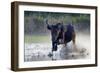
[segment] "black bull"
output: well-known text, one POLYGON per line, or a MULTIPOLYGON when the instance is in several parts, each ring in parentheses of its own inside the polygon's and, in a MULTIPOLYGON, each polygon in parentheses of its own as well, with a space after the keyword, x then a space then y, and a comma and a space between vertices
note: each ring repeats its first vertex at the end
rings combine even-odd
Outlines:
POLYGON ((47 30, 48 28, 51 32, 52 40, 52 51, 57 51, 57 45, 61 44, 65 44, 65 45, 72 40, 75 45, 75 33, 74 28, 71 24, 67 25, 63 25, 62 23, 58 23, 55 25, 47 25, 47 30), (67 28, 64 28, 65 27, 67 28))

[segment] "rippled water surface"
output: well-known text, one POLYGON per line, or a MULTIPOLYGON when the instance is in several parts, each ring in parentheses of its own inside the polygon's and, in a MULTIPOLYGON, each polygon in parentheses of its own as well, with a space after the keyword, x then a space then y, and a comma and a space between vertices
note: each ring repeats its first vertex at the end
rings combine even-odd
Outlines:
POLYGON ((91 55, 90 51, 91 47, 90 46, 91 42, 90 44, 90 36, 89 35, 77 34, 76 39, 76 46, 77 50, 73 48, 73 46, 72 42, 69 42, 65 48, 63 45, 59 45, 58 48, 57 52, 54 52, 54 53, 53 57, 52 54, 51 50, 52 46, 51 43, 32 43, 28 44, 30 43, 25 43, 25 47, 24 51, 25 49, 24 56, 24 60, 25 62, 36 61, 41 61, 56 60, 62 60, 75 59, 79 59, 84 58, 85 59, 90 58, 90 53, 91 55))

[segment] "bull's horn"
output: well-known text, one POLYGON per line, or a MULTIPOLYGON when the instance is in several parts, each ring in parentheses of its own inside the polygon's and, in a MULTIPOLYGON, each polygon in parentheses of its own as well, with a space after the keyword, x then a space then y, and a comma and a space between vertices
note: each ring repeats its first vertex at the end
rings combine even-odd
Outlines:
POLYGON ((45 21, 47 25, 49 25, 48 20, 47 18, 45 21))

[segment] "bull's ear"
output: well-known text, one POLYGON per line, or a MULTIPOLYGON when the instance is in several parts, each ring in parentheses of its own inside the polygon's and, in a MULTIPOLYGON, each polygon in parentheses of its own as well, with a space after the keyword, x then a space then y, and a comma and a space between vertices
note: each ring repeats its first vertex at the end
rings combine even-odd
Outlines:
POLYGON ((52 26, 53 25, 47 25, 47 29, 51 30, 52 26))

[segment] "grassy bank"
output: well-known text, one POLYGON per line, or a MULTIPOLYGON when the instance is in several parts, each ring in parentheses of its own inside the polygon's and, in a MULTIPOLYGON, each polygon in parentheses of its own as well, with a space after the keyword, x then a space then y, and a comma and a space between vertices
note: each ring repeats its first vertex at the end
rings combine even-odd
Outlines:
POLYGON ((40 35, 42 36, 38 35, 25 35, 24 38, 24 42, 27 43, 43 43, 50 42, 50 36, 48 36, 40 35))

